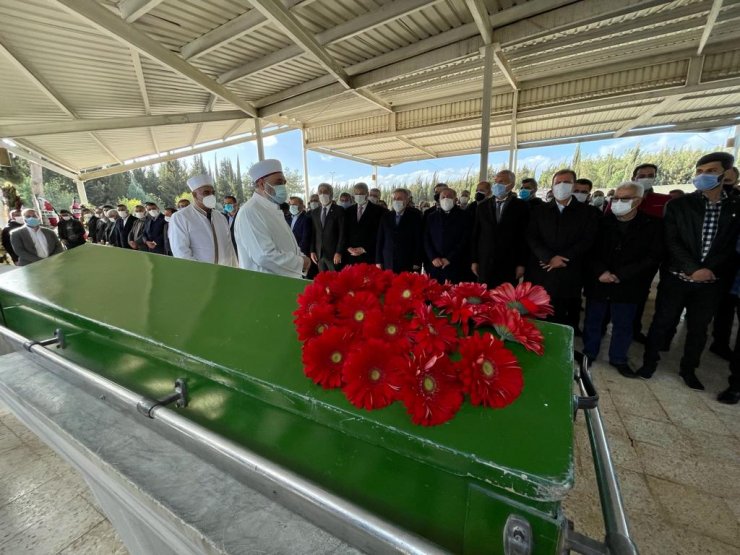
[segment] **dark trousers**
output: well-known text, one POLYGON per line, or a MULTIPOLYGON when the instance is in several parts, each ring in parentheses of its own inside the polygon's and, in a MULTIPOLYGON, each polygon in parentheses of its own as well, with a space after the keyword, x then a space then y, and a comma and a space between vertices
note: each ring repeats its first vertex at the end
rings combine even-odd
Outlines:
POLYGON ((579 328, 580 319, 581 297, 574 298, 554 297, 550 299, 554 310, 554 314, 548 318, 548 321, 570 326, 576 330, 579 328))
POLYGON ((740 304, 737 297, 725 291, 714 318, 713 333, 713 342, 720 346, 729 347, 734 319, 736 312, 740 318, 740 304))
POLYGON ((645 368, 654 371, 660 358, 659 349, 672 334, 684 308, 686 308, 686 336, 683 356, 680 363, 680 372, 693 373, 699 365, 701 355, 706 343, 708 327, 716 312, 717 306, 725 287, 722 282, 708 283, 690 283, 681 280, 673 274, 666 273, 658 286, 658 299, 656 303, 656 312, 648 334, 643 361, 645 368))
POLYGON ((613 364, 624 364, 628 362, 627 354, 633 338, 633 323, 638 304, 634 303, 618 303, 601 300, 587 299, 583 334, 584 352, 592 361, 597 358, 603 337, 603 323, 609 310, 611 314, 612 328, 612 336, 609 349, 609 362, 613 364))
POLYGON ((650 290, 648 287, 644 292, 636 305, 636 309, 633 324, 633 336, 639 335, 642 331, 642 320, 644 313, 644 311, 648 297, 649 297, 650 290))
POLYGON ((335 265, 333 262, 333 256, 329 258, 327 257, 322 257, 318 258, 318 271, 337 271, 341 269, 341 265, 335 265))
MULTIPOLYGON (((733 354, 729 365, 731 374, 729 378, 729 386, 732 391, 740 391, 740 332, 736 335, 736 339, 733 354)), ((740 300, 738 297, 734 297, 734 304, 740 311, 740 300)))

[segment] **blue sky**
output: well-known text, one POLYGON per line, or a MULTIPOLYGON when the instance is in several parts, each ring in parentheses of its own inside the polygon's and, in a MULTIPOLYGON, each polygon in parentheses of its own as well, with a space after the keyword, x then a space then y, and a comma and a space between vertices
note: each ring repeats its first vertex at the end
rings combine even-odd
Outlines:
MULTIPOLYGON (((645 151, 657 151, 667 147, 684 147, 710 150, 725 145, 726 140, 734 134, 734 128, 730 127, 707 133, 662 133, 651 135, 586 142, 581 143, 581 152, 583 157, 606 154, 610 151, 617 155, 639 143, 645 151)), ((378 179, 381 187, 392 187, 415 181, 417 177, 430 177, 437 171, 439 180, 448 180, 455 177, 464 177, 466 173, 477 174, 479 162, 479 155, 458 156, 404 163, 389 168, 378 167, 378 179)), ((308 158, 310 184, 312 191, 321 182, 332 182, 342 190, 357 181, 371 182, 372 166, 309 151, 308 158)), ((293 131, 265 138, 265 157, 280 159, 285 167, 303 172, 300 131, 293 131)), ((553 163, 567 163, 572 158, 577 142, 566 145, 520 149, 518 165, 544 168, 553 163)), ((250 142, 215 151, 219 160, 229 156, 234 162, 239 155, 242 169, 257 160, 256 144, 250 142)), ((494 152, 489 155, 489 164, 495 167, 508 163, 508 152, 494 152)), ((214 152, 203 155, 210 163, 213 159, 214 152)))

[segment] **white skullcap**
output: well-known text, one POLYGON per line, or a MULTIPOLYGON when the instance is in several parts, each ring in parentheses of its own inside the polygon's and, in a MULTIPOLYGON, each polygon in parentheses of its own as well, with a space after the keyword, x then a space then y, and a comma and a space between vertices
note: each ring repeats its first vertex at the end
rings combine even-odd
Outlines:
POLYGON ((254 182, 261 178, 274 173, 282 172, 282 166, 280 161, 276 159, 265 159, 267 160, 260 161, 251 166, 249 173, 252 180, 254 182))
POLYGON ((199 188, 206 185, 213 185, 213 181, 210 175, 206 174, 202 174, 188 179, 187 184, 191 191, 194 191, 199 188))

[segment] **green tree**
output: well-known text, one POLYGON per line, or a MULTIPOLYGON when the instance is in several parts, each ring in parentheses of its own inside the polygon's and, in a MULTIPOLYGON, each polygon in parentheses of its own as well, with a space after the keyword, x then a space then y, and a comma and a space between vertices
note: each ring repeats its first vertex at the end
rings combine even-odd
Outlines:
POLYGON ((169 205, 174 204, 176 197, 182 193, 188 190, 187 184, 188 174, 187 169, 179 160, 175 159, 162 163, 159 168, 159 194, 162 200, 169 205))

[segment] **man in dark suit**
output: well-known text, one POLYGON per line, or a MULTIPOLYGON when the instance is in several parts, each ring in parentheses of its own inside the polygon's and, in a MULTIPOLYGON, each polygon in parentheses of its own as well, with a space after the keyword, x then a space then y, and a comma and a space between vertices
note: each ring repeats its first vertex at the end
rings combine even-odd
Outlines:
POLYGON ((52 230, 41 227, 41 222, 35 210, 29 209, 23 212, 25 225, 14 230, 10 235, 10 240, 14 251, 18 257, 17 266, 25 266, 53 255, 62 253, 64 249, 58 237, 52 230))
POLYGON ((643 366, 637 373, 645 379, 650 378, 657 368, 660 350, 685 308, 686 339, 679 373, 688 387, 703 390, 704 386, 695 375, 706 341, 708 327, 717 310, 718 304, 726 289, 725 282, 734 278, 737 238, 740 231, 740 199, 726 194, 722 187, 722 178, 725 172, 733 166, 734 157, 727 152, 716 152, 701 157, 696 164, 694 182, 697 192, 672 200, 666 204, 664 222, 667 253, 666 270, 659 285, 654 318, 649 330, 643 360, 643 366))
POLYGON ((131 231, 137 219, 130 214, 126 205, 121 204, 117 206, 118 220, 117 218, 115 225, 115 241, 111 243, 119 247, 127 249, 131 249, 128 238, 131 231))
POLYGON ((59 210, 60 220, 57 226, 58 237, 67 249, 71 249, 85 244, 85 235, 86 231, 83 223, 73 217, 69 210, 59 210))
POLYGON ((2 230, 2 244, 6 252, 10 257, 15 265, 18 263, 18 256, 14 251, 10 239, 10 235, 12 231, 23 226, 25 222, 24 221, 21 210, 13 210, 10 214, 10 218, 6 226, 2 230))
POLYGON ((431 213, 428 217, 424 231, 424 248, 429 265, 428 273, 434 279, 441 283, 448 281, 455 284, 468 279, 470 255, 470 238, 472 221, 462 208, 456 205, 456 192, 448 187, 440 191, 439 208, 431 213))
POLYGON ((519 194, 519 198, 527 202, 530 208, 531 209, 545 202, 540 198, 536 194, 538 188, 538 184, 535 178, 522 178, 519 194))
POLYGON ((514 172, 505 170, 496 174, 492 189, 493 197, 477 204, 477 212, 474 222, 472 238, 472 270, 481 283, 486 283, 490 289, 506 282, 516 284, 523 275, 528 258, 526 234, 530 210, 527 202, 516 197, 512 190, 516 181, 514 172))
POLYGON ((229 227, 235 253, 237 249, 234 234, 234 222, 239 209, 239 204, 235 196, 228 195, 224 197, 223 204, 224 209, 223 214, 226 217, 229 227))
POLYGON ((397 273, 408 271, 415 272, 421 270, 422 256, 422 216, 420 211, 408 206, 409 194, 407 190, 398 188, 392 192, 392 210, 385 213, 382 218, 379 229, 376 250, 376 262, 378 267, 382 269, 389 269, 397 273))
POLYGON ((301 197, 293 196, 289 198, 289 210, 290 216, 286 218, 286 222, 290 227, 301 251, 304 256, 309 256, 310 252, 311 236, 311 227, 312 223, 308 215, 305 210, 304 203, 301 197))
POLYGON ((84 209, 82 212, 82 220, 87 231, 87 240, 93 243, 97 243, 96 231, 97 229, 98 219, 97 214, 88 209, 84 209))
POLYGON ((144 242, 149 252, 159 254, 165 254, 165 239, 164 231, 166 223, 164 215, 160 213, 158 206, 150 201, 146 206, 149 218, 145 221, 143 235, 144 242))
POLYGON ((367 184, 361 182, 354 185, 353 190, 355 205, 345 211, 346 245, 346 254, 344 258, 346 264, 375 263, 378 230, 384 211, 381 207, 369 201, 367 184))
POLYGON ((318 188, 320 207, 311 212, 313 233, 311 243, 311 259, 318 267, 319 271, 337 271, 342 261, 342 254, 345 242, 344 237, 344 209, 333 202, 333 189, 331 185, 322 182, 318 188))
POLYGON ((576 200, 572 195, 574 183, 577 178, 573 170, 563 169, 554 174, 552 184, 554 202, 546 203, 534 208, 530 217, 527 238, 530 254, 525 274, 525 279, 545 288, 550 293, 554 314, 550 319, 555 322, 571 326, 578 332, 585 260, 594 242, 598 228, 598 216, 593 208, 576 200))

